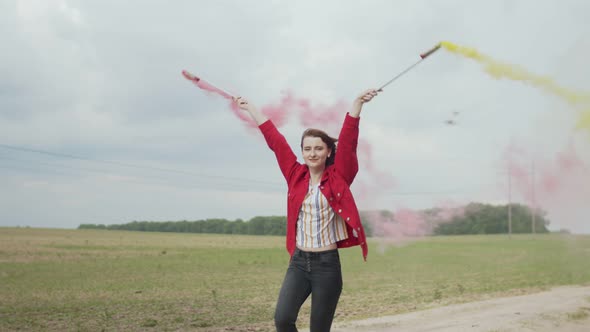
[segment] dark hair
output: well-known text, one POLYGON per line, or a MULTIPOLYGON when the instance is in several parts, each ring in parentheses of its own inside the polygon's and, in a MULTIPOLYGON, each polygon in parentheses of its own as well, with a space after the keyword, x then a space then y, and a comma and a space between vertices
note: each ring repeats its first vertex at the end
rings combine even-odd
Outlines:
POLYGON ((328 134, 323 131, 318 129, 308 128, 303 133, 301 139, 301 149, 303 149, 303 141, 305 137, 318 137, 326 144, 328 149, 331 150, 330 156, 326 160, 326 167, 334 163, 336 152, 336 143, 338 139, 330 137, 328 134))

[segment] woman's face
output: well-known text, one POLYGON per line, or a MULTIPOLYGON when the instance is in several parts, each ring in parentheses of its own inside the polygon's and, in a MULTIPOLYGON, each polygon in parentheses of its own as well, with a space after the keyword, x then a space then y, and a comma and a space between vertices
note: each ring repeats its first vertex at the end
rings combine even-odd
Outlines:
POLYGON ((302 150, 303 158, 306 164, 310 168, 324 168, 327 160, 331 152, 323 141, 320 137, 307 136, 303 138, 302 150))

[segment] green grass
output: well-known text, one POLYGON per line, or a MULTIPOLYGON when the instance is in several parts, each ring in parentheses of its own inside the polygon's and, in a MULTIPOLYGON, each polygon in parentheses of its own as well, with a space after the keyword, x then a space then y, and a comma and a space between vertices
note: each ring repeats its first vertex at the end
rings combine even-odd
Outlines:
MULTIPOLYGON (((167 331, 180 330, 213 331, 241 330, 262 331, 272 330, 272 318, 277 295, 289 258, 284 248, 284 237, 270 237, 159 233, 88 230, 63 230, 0 228, 0 330, 137 331, 167 331)), ((363 262, 359 247, 341 250, 344 281, 344 288, 336 315, 336 321, 399 313, 450 303, 464 302, 488 297, 533 292, 553 286, 590 283, 590 236, 530 235, 513 236, 510 240, 507 236, 473 236, 425 238, 400 247, 382 248, 376 240, 371 240, 368 261, 363 262)), ((299 315, 303 327, 309 319, 309 302, 299 315)))

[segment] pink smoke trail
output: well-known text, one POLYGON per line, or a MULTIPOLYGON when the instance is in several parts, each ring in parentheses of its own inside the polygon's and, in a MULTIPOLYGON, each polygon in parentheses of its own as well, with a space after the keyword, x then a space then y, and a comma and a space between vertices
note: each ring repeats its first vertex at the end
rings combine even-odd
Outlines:
POLYGON ((565 147, 556 153, 554 157, 548 160, 535 157, 524 149, 513 144, 507 148, 504 154, 504 161, 508 168, 515 194, 520 195, 525 202, 535 210, 539 207, 549 213, 551 221, 563 226, 571 227, 580 225, 587 222, 588 205, 587 201, 590 196, 590 168, 580 157, 571 142, 565 147), (532 159, 535 158, 534 175, 533 179, 532 159))
POLYGON ((287 124, 288 117, 291 112, 296 108, 297 108, 300 101, 295 98, 291 93, 286 93, 281 99, 278 104, 269 104, 262 106, 261 111, 264 114, 279 128, 287 124))
MULTIPOLYGON (((311 107, 309 100, 296 98, 288 91, 283 97, 278 104, 270 104, 262 106, 261 112, 271 119, 277 127, 281 127, 287 123, 288 115, 294 110, 298 110, 313 122, 319 120, 330 123, 333 116, 329 114, 326 119, 326 113, 317 110, 311 107)), ((253 128, 257 127, 256 123, 244 112, 238 108, 236 103, 233 102, 233 96, 224 90, 217 87, 201 78, 194 75, 183 69, 182 73, 184 77, 201 89, 209 93, 219 95, 230 102, 230 108, 234 114, 241 120, 245 122, 247 126, 253 128)), ((342 105, 338 104, 330 108, 330 112, 334 112, 337 108, 340 109, 342 105)))
MULTIPOLYGON (((371 192, 367 193, 373 196, 380 194, 394 188, 397 184, 396 179, 388 172, 379 170, 374 163, 373 150, 372 146, 367 139, 360 138, 359 141, 358 154, 359 162, 362 162, 363 167, 371 177, 374 183, 370 186, 371 192)), ((361 195, 360 197, 361 200, 365 198, 361 195)))
POLYGON ((524 149, 513 144, 506 149, 504 156, 512 180, 516 189, 529 204, 533 198, 533 189, 540 195, 547 197, 557 193, 568 183, 574 178, 580 177, 580 186, 585 185, 583 178, 588 179, 588 167, 577 154, 571 142, 567 147, 557 153, 553 160, 549 161, 540 160, 536 162, 535 181, 538 186, 533 186, 531 163, 534 157, 524 149))
POLYGON ((235 115, 241 120, 251 127, 255 127, 256 125, 254 121, 244 112, 240 110, 236 103, 233 100, 233 96, 227 92, 219 88, 192 74, 183 69, 182 74, 186 79, 190 81, 198 87, 206 92, 218 95, 229 101, 230 108, 235 115))
POLYGON ((369 223, 373 233, 379 244, 379 251, 383 253, 388 245, 400 246, 409 242, 418 240, 425 236, 431 235, 438 225, 449 221, 456 217, 464 215, 465 207, 461 206, 455 206, 450 203, 440 203, 439 207, 423 211, 419 211, 403 207, 392 212, 386 211, 372 211, 364 214, 365 222, 369 223))
POLYGON ((344 111, 349 107, 348 103, 342 100, 338 101, 330 106, 321 105, 313 107, 312 106, 310 101, 306 99, 301 99, 297 102, 300 108, 299 117, 299 123, 305 127, 316 127, 319 125, 325 128, 324 130, 331 131, 336 131, 342 122, 344 115, 343 109, 344 111))

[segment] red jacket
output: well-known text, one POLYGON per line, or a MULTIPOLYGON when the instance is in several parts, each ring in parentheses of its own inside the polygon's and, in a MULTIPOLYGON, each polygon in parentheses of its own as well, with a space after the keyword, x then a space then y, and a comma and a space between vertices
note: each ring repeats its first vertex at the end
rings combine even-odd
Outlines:
MULTIPOLYGON (((341 216, 346 223, 348 238, 337 242, 337 247, 342 248, 360 245, 362 249, 362 253, 365 260, 368 252, 365 234, 356 205, 350 187, 358 171, 358 161, 356 152, 358 143, 359 127, 360 118, 354 118, 347 114, 344 121, 338 140, 337 151, 334 163, 326 168, 320 182, 320 190, 328 200, 333 210, 341 216)), ((260 124, 259 127, 269 147, 275 154, 281 171, 288 183, 287 226, 286 245, 287 250, 292 256, 296 246, 296 226, 300 208, 308 190, 310 176, 308 166, 297 162, 297 158, 284 137, 270 120, 260 124)))

